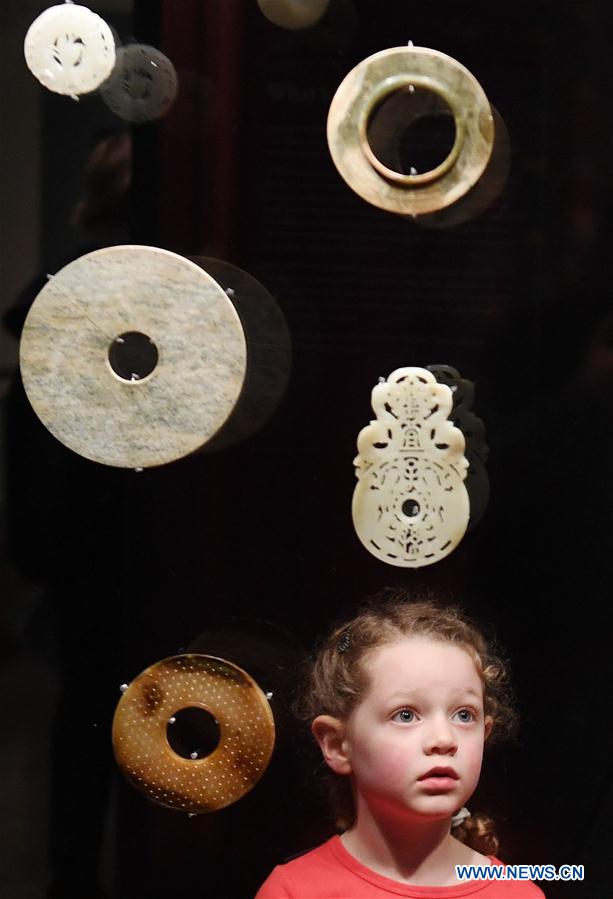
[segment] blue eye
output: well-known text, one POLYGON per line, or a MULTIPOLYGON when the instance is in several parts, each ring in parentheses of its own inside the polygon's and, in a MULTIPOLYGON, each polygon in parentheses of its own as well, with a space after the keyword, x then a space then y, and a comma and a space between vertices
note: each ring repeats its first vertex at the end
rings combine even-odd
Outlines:
POLYGON ((408 709, 400 709, 393 717, 393 721, 398 721, 402 723, 411 723, 415 718, 415 714, 412 710, 408 709))
POLYGON ((475 720, 475 715, 471 710, 467 709, 462 709, 455 713, 455 714, 462 723, 469 723, 475 720))

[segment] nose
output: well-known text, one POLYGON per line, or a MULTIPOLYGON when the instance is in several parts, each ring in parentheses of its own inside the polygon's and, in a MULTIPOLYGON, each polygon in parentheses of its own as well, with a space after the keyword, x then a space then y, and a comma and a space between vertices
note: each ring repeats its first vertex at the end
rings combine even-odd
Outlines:
POLYGON ((452 728, 447 720, 436 718, 431 724, 425 736, 424 746, 424 750, 427 755, 437 754, 454 756, 458 747, 456 736, 452 728))

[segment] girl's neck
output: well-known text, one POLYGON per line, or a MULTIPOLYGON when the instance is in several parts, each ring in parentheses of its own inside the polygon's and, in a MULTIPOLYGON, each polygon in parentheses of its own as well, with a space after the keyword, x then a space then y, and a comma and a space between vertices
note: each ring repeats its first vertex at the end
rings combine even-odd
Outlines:
POLYGON ((411 818, 390 821, 374 814, 367 808, 362 807, 352 828, 343 834, 341 838, 344 846, 358 861, 380 874, 395 880, 419 885, 446 886, 458 883, 454 865, 476 862, 479 855, 450 835, 450 819, 427 820, 411 818))

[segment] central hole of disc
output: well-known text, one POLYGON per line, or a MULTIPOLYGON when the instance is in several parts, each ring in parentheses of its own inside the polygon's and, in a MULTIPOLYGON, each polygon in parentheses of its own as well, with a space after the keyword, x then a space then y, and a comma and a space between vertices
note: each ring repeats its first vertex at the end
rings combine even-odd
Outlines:
POLYGON ((369 146, 378 160, 389 169, 400 174, 422 174, 433 170, 445 160, 453 148, 456 136, 455 120, 450 105, 435 92, 415 86, 412 90, 409 86, 397 90, 385 97, 373 110, 368 121, 366 133, 369 146))
POLYGON ((187 759, 193 759, 202 758, 211 754, 219 744, 220 736, 219 726, 215 718, 207 711, 198 707, 187 707, 175 713, 167 725, 167 736, 168 742, 173 751, 180 756, 187 759))
POLYGON ((135 331, 123 333, 114 339, 109 348, 108 353, 109 362, 114 373, 123 380, 130 382, 141 380, 149 375, 155 368, 158 362, 158 351, 154 342, 145 334, 135 331))
POLYGON ((412 499, 408 499, 403 502, 402 507, 402 511, 405 516, 410 517, 414 517, 418 515, 420 511, 420 507, 418 502, 412 499))

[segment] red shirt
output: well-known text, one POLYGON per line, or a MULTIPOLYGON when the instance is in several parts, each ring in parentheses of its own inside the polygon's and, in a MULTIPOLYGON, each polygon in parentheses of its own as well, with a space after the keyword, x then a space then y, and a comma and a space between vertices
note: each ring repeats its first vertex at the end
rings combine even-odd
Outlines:
MULTIPOLYGON (((276 867, 257 893, 256 899, 375 899, 379 897, 400 896, 416 899, 462 899, 473 896, 482 899, 534 899, 545 895, 534 883, 527 881, 469 881, 455 885, 442 887, 413 885, 399 882, 379 874, 362 864, 346 850, 339 836, 334 836, 321 846, 283 865, 276 867)), ((499 860, 489 857, 490 864, 503 865, 499 860)))

